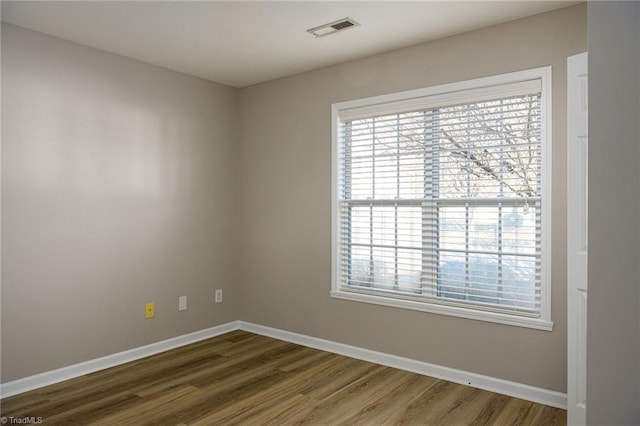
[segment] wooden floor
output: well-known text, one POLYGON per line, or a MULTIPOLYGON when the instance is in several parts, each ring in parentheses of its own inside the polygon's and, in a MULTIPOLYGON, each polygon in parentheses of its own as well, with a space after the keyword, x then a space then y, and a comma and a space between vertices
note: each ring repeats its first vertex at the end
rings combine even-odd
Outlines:
POLYGON ((566 411, 558 409, 317 350, 242 331, 235 331, 220 336, 126 364, 4 399, 0 402, 2 416, 25 417, 41 417, 45 425, 69 424, 80 425, 230 425, 295 424, 324 425, 347 424, 370 425, 402 424, 423 425, 543 425, 566 424, 566 411))

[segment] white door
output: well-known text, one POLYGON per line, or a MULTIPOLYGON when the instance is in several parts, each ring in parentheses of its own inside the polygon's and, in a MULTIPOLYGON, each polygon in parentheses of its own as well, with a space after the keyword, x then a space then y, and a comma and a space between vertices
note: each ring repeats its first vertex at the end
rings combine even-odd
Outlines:
POLYGON ((568 425, 586 425, 586 369, 587 291, 587 275, 588 241, 587 237, 588 155, 588 113, 587 52, 567 58, 567 91, 568 95, 567 108, 567 183, 568 203, 567 207, 568 317, 568 425))

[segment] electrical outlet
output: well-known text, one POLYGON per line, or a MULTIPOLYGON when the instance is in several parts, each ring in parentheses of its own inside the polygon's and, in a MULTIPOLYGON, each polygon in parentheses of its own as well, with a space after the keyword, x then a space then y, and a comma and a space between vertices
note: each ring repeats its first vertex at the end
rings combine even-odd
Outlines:
POLYGON ((221 289, 219 289, 215 291, 215 303, 221 303, 223 299, 223 290, 221 289))
POLYGON ((187 296, 180 296, 179 299, 178 307, 179 311, 182 311, 187 309, 187 296))
POLYGON ((155 304, 153 303, 147 303, 145 306, 145 319, 147 319, 154 318, 155 314, 155 304))

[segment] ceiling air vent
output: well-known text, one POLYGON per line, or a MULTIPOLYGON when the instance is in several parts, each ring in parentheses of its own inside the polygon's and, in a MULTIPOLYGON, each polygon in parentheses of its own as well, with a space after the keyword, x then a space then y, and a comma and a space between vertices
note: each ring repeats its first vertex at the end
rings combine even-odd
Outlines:
POLYGON ((308 33, 312 34, 316 37, 321 37, 351 28, 360 25, 355 20, 348 18, 344 18, 339 20, 313 28, 307 30, 308 33))

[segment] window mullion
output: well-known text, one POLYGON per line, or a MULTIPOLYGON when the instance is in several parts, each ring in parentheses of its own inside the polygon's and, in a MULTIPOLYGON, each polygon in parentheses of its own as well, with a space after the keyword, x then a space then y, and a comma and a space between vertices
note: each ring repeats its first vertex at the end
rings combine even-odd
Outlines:
POLYGON ((423 196, 424 200, 422 204, 422 253, 421 294, 433 297, 437 296, 438 270, 439 247, 438 228, 437 223, 438 219, 437 206, 434 200, 438 195, 438 170, 439 125, 438 110, 429 110, 423 112, 422 144, 423 148, 423 196))
MULTIPOLYGON (((394 290, 399 290, 399 268, 398 261, 399 263, 398 252, 398 204, 394 202, 394 286, 394 290)), ((396 189, 396 199, 400 199, 400 117, 399 113, 396 117, 396 189)))
POLYGON ((470 252, 469 254, 470 246, 470 212, 469 203, 465 203, 465 226, 464 224, 465 234, 464 238, 465 246, 464 254, 465 253, 464 272, 465 294, 464 292, 465 300, 469 300, 470 278, 470 252))
MULTIPOLYGON (((344 124, 344 163, 343 196, 343 200, 345 200, 347 210, 346 217, 347 222, 346 225, 346 246, 347 252, 349 255, 347 261, 347 284, 351 286, 353 279, 353 271, 352 230, 352 217, 353 211, 350 203, 349 203, 352 197, 351 189, 352 183, 352 123, 349 121, 344 124)), ((344 214, 341 210, 340 215, 344 214)))
POLYGON ((500 304, 503 297, 503 231, 503 207, 502 203, 498 203, 498 229, 497 233, 498 251, 497 280, 497 287, 496 291, 497 297, 496 304, 500 304))
MULTIPOLYGON (((465 203, 465 223, 464 227, 465 231, 465 235, 464 239, 465 243, 464 280, 465 284, 465 300, 469 300, 470 278, 470 256, 469 252, 470 238, 470 212, 469 203, 465 203)), ((471 187, 471 173, 473 166, 471 163, 471 152, 472 148, 471 144, 470 125, 470 106, 468 103, 465 108, 466 110, 466 124, 465 128, 466 138, 466 187, 467 197, 471 198, 472 194, 471 187)))
MULTIPOLYGON (((369 265, 369 287, 375 287, 375 273, 374 251, 373 247, 374 227, 373 202, 371 202, 369 209, 369 238, 370 242, 369 265)), ((372 120, 372 135, 371 139, 372 147, 372 186, 371 201, 375 200, 376 178, 376 123, 375 116, 372 120)))
MULTIPOLYGON (((497 282, 497 287, 496 291, 497 297, 496 304, 500 304, 503 298, 503 203, 498 203, 498 233, 497 237, 498 249, 497 282)), ((500 100, 500 106, 499 123, 496 137, 500 140, 499 159, 499 196, 504 197, 504 168, 504 148, 506 137, 506 130, 504 120, 504 100, 500 100)))

